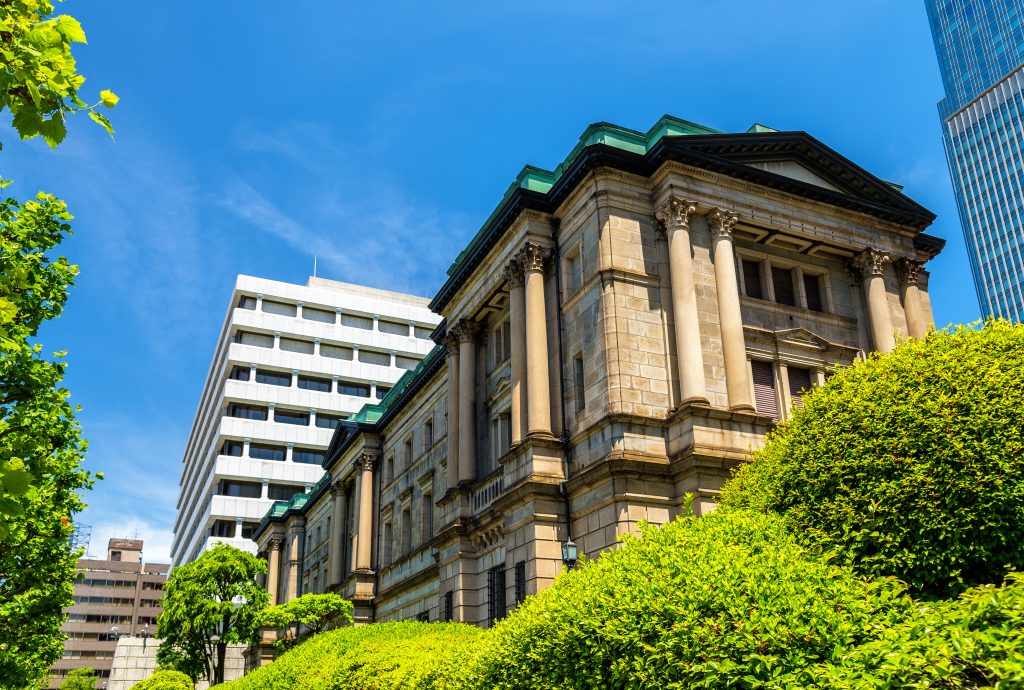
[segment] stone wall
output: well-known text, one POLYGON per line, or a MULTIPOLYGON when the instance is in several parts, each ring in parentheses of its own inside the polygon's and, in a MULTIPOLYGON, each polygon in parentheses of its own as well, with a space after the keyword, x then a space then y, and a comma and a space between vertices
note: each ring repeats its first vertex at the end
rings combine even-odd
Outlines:
MULTIPOLYGON (((106 690, 128 690, 134 685, 152 676, 157 669, 156 653, 159 645, 159 640, 153 638, 131 637, 123 637, 118 640, 113 660, 110 677, 106 685, 106 690)), ((225 664, 225 681, 235 680, 243 675, 245 662, 243 655, 247 645, 235 644, 228 646, 225 664)), ((205 690, 211 686, 208 681, 200 681, 196 686, 196 690, 205 690)))

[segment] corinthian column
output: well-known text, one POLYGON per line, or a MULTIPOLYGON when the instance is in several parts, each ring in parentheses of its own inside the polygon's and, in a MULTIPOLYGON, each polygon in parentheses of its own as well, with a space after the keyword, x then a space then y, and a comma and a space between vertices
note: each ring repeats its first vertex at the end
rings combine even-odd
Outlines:
POLYGON ((333 512, 331 522, 331 530, 329 552, 329 585, 340 584, 342 578, 342 566, 344 531, 344 519, 347 513, 346 498, 346 493, 340 482, 335 481, 331 486, 330 490, 333 498, 333 512))
POLYGON ((519 259, 513 259, 504 270, 504 276, 509 285, 510 338, 511 342, 511 411, 510 416, 511 442, 514 446, 522 440, 523 432, 523 418, 527 405, 526 388, 524 377, 527 366, 527 353, 525 323, 525 303, 523 267, 519 259))
POLYGON ((458 449, 458 482, 463 482, 476 480, 476 352, 479 327, 477 323, 463 318, 456 327, 455 332, 459 345, 459 426, 458 449))
POLYGON ((373 470, 375 459, 373 454, 368 452, 363 454, 354 462, 358 476, 358 504, 356 570, 371 570, 371 551, 373 527, 372 523, 373 515, 373 470))
POLYGON ((527 395, 528 404, 527 421, 528 434, 551 434, 551 413, 549 387, 546 308, 544 290, 544 270, 545 251, 541 245, 528 241, 519 254, 525 275, 525 324, 527 395))
POLYGON ((695 402, 708 403, 706 391, 696 298, 694 271, 691 249, 689 217, 696 209, 696 203, 673 196, 657 210, 656 217, 660 221, 668 243, 677 363, 682 402, 695 402))
POLYGON ((921 339, 925 337, 932 325, 922 305, 919 287, 920 274, 923 269, 924 261, 905 258, 895 263, 900 280, 902 301, 907 321, 908 331, 911 337, 921 339))
POLYGON ((884 280, 884 267, 890 260, 889 252, 868 248, 856 257, 855 263, 860 272, 867 301, 868 315, 873 339, 876 350, 883 353, 891 352, 895 347, 894 330, 884 280))
POLYGON ((282 544, 281 538, 272 538, 269 542, 270 550, 268 560, 268 573, 267 586, 270 597, 269 605, 272 606, 278 604, 279 594, 280 559, 282 544))
POLYGON ((450 491, 458 486, 459 468, 460 407, 459 390, 459 377, 460 373, 458 339, 451 328, 443 339, 448 358, 448 417, 447 446, 447 486, 450 491))
POLYGON ((737 221, 737 215, 716 207, 706 216, 714 239, 714 262, 721 334, 727 386, 728 403, 730 410, 754 411, 754 407, 746 353, 732 239, 732 231, 737 221))
POLYGON ((298 596, 301 560, 299 555, 301 550, 303 535, 303 530, 298 526, 291 528, 289 536, 288 581, 286 591, 285 603, 293 600, 298 596))

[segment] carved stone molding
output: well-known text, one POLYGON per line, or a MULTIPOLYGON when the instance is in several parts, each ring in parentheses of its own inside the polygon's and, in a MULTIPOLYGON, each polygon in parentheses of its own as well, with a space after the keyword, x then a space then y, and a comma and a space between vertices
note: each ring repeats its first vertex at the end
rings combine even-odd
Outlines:
POLYGON ((472 342, 476 341, 480 331, 480 327, 479 323, 468 319, 461 319, 454 327, 450 329, 449 333, 455 337, 457 343, 472 342))
POLYGON ((696 211, 697 206, 695 201, 686 200, 680 197, 673 196, 656 210, 655 216, 660 223, 664 231, 673 230, 680 228, 689 228, 689 216, 696 211))
POLYGON ((516 288, 523 287, 524 283, 524 272, 522 264, 517 256, 509 262, 502 271, 502 276, 508 283, 510 288, 516 288))
POLYGON ((363 452, 354 462, 355 468, 360 471, 372 471, 376 461, 376 454, 372 452, 363 452))
POLYGON ((453 327, 448 329, 444 337, 441 341, 449 356, 458 356, 458 343, 459 341, 453 327))
POLYGON ((335 481, 331 483, 329 491, 332 497, 337 497, 340 495, 344 495, 345 491, 345 487, 341 481, 335 481))
POLYGON ((711 229, 713 237, 724 237, 731 240, 733 230, 738 220, 738 215, 734 213, 721 208, 715 207, 705 216, 711 229))
POLYGON ((522 266, 524 272, 542 272, 544 267, 544 263, 546 256, 546 251, 542 246, 534 242, 526 242, 517 257, 522 266))
POLYGON ((924 261, 907 258, 904 258, 897 261, 895 264, 901 283, 908 285, 919 285, 924 271, 924 261))
POLYGON ((855 257, 854 262, 862 277, 882 276, 884 272, 884 265, 892 260, 889 252, 872 248, 868 248, 855 257))
POLYGON ((270 549, 276 551, 280 551, 283 545, 283 539, 274 537, 269 540, 269 545, 270 549))

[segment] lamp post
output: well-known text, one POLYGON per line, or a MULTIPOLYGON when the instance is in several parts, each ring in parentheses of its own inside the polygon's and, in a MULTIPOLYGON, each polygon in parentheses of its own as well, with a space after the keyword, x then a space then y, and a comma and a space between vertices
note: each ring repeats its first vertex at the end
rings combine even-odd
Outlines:
POLYGON ((574 568, 578 560, 578 547, 571 539, 562 544, 562 560, 566 567, 570 570, 574 568))

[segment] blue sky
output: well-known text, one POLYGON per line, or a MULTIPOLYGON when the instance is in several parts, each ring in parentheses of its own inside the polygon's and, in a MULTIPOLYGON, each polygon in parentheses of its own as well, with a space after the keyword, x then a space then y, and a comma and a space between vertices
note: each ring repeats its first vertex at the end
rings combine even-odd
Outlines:
POLYGON ((91 444, 88 466, 106 473, 79 521, 93 525, 92 553, 102 553, 108 536, 139 536, 147 540, 146 559, 167 559, 182 453, 236 273, 304 283, 316 254, 322 276, 433 296, 454 256, 489 214, 524 163, 552 167, 564 157, 587 124, 601 119, 644 131, 664 112, 727 131, 742 131, 755 121, 783 130, 805 130, 880 177, 906 185, 905 192, 940 216, 929 231, 949 240, 945 252, 930 265, 937 323, 969 322, 979 315, 943 153, 935 104, 943 94, 922 2, 876 0, 842 3, 728 0, 659 2, 375 3, 151 3, 67 0, 61 9, 82 21, 91 42, 76 51, 90 97, 109 87, 122 98, 115 112, 116 143, 85 118, 73 123, 68 141, 53 153, 41 142, 19 143, 1 126, 0 174, 16 182, 7 190, 23 199, 42 187, 66 199, 77 219, 64 251, 82 270, 65 315, 40 334, 46 348, 69 350, 67 381, 91 444))

